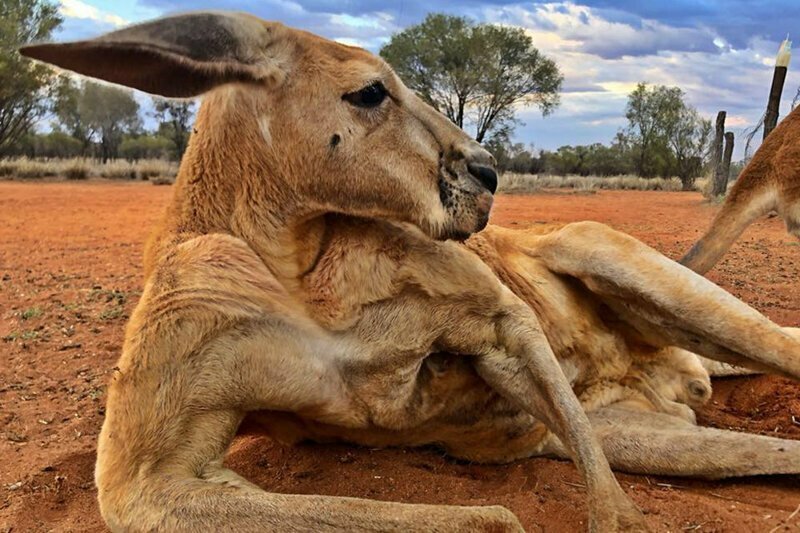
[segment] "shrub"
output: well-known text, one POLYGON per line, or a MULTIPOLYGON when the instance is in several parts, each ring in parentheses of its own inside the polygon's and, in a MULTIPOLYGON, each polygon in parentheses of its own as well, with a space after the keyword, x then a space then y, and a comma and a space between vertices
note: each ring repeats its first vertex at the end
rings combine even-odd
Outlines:
POLYGON ((88 165, 83 160, 69 160, 64 166, 63 174, 66 179, 71 180, 83 180, 89 177, 90 170, 88 165))
POLYGON ((37 179, 45 177, 52 177, 57 175, 60 169, 58 161, 38 161, 25 158, 16 160, 16 167, 14 171, 14 177, 25 179, 37 179))
POLYGON ((114 160, 104 164, 96 165, 94 171, 100 177, 111 179, 136 179, 136 170, 133 164, 124 160, 114 160))
POLYGON ((0 177, 7 177, 11 176, 13 177, 16 173, 17 169, 17 165, 15 161, 7 160, 3 160, 5 161, 0 161, 0 177))
POLYGON ((144 180, 161 176, 168 177, 174 177, 177 173, 177 167, 175 164, 165 160, 159 160, 143 160, 136 164, 136 168, 139 179, 144 180))
POLYGON ((156 135, 142 135, 138 137, 129 137, 124 139, 120 145, 119 152, 120 157, 130 160, 155 159, 170 157, 174 151, 174 146, 173 142, 166 138, 156 135))
POLYGON ((664 191, 680 191, 682 187, 679 178, 643 178, 635 176, 620 176, 608 177, 586 176, 559 176, 506 173, 501 176, 498 191, 508 193, 525 193, 538 191, 544 189, 557 189, 564 188, 578 190, 641 190, 664 191))
POLYGON ((90 177, 100 177, 110 179, 141 179, 145 180, 161 176, 168 179, 174 178, 177 173, 178 167, 177 163, 163 160, 142 160, 134 163, 123 160, 116 160, 103 164, 84 159, 59 159, 39 160, 24 158, 0 160, 0 177, 24 179, 37 179, 47 177, 61 177, 72 180, 86 179, 90 177))

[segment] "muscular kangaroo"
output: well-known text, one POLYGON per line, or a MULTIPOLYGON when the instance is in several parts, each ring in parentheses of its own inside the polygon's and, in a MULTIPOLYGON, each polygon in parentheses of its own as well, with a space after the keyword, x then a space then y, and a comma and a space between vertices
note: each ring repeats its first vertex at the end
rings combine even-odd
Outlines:
POLYGON ((109 388, 105 420, 98 447, 96 478, 102 515, 113 530, 426 530, 520 530, 514 515, 499 507, 424 506, 336 497, 268 494, 220 464, 243 416, 250 413, 277 439, 337 439, 381 445, 440 444, 453 455, 486 461, 504 461, 540 453, 572 457, 586 480, 592 531, 642 530, 643 518, 615 481, 608 464, 631 472, 718 476, 800 471, 798 443, 695 427, 691 408, 710 396, 709 378, 692 353, 800 378, 800 341, 714 285, 631 238, 593 222, 519 233, 490 227, 458 244, 486 226, 497 179, 490 154, 409 91, 384 62, 364 51, 246 15, 213 12, 179 15, 124 29, 87 42, 27 46, 26 55, 105 80, 167 96, 186 97, 206 93, 168 210, 147 247, 145 292, 129 322, 119 368, 109 388), (719 440, 737 444, 732 455, 710 453, 719 440))

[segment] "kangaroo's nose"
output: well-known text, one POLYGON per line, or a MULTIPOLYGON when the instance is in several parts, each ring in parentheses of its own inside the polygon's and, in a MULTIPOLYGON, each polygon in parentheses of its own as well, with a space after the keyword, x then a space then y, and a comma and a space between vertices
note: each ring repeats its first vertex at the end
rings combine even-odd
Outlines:
POLYGON ((470 174, 479 180, 479 182, 493 194, 495 193, 498 185, 498 177, 496 171, 491 167, 487 165, 472 162, 467 165, 470 174))

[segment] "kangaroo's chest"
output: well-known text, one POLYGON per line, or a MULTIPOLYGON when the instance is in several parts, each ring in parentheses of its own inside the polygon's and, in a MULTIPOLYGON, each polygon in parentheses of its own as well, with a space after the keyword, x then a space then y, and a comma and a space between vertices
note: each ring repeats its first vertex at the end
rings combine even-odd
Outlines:
MULTIPOLYGON (((413 235, 389 224, 347 219, 333 226, 328 245, 315 266, 304 279, 305 302, 310 315, 327 330, 359 335, 378 345, 386 343, 398 351, 424 351, 436 332, 420 331, 430 322, 425 315, 433 310, 433 303, 414 293, 413 286, 405 274, 417 264, 422 243, 413 235)), ((534 258, 518 253, 502 253, 494 249, 491 239, 482 239, 481 234, 467 242, 467 247, 489 266, 498 278, 534 310, 555 353, 573 383, 623 377, 630 363, 627 346, 619 333, 607 323, 603 310, 581 285, 552 273, 534 258), (476 244, 481 242, 492 249, 489 255, 476 244)), ((491 236, 491 228, 485 231, 491 236)))
POLYGON ((349 220, 332 223, 327 236, 327 243, 311 271, 304 276, 302 287, 305 306, 311 317, 329 331, 341 332, 351 330, 369 308, 377 303, 390 300, 402 293, 404 285, 401 272, 403 266, 409 261, 410 247, 407 236, 391 225, 373 221, 349 220))

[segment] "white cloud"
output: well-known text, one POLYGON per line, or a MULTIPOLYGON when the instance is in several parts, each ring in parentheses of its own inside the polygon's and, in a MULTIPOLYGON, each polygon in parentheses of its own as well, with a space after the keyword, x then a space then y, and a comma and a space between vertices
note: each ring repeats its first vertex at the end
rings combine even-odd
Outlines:
POLYGON ((711 51, 716 50, 715 39, 719 38, 712 29, 701 27, 673 27, 654 20, 638 19, 635 23, 607 20, 598 10, 570 2, 559 2, 534 5, 514 5, 488 8, 484 10, 487 19, 526 27, 541 33, 557 33, 557 39, 563 47, 594 54, 609 59, 630 55, 647 55, 661 49, 692 51, 701 50, 711 51))
MULTIPOLYGON (((532 136, 539 146, 554 148, 562 141, 546 133, 550 127, 566 129, 566 124, 572 123, 577 135, 584 136, 584 129, 597 131, 597 141, 607 142, 612 139, 608 134, 625 123, 624 111, 628 95, 640 81, 679 87, 686 93, 687 101, 698 108, 705 117, 713 118, 718 110, 728 110, 728 125, 739 136, 742 129, 756 123, 763 112, 771 80, 777 43, 759 38, 751 38, 738 50, 708 27, 678 28, 646 19, 628 18, 625 22, 606 20, 602 11, 568 2, 534 5, 493 6, 481 10, 485 21, 523 27, 541 51, 556 61, 565 77, 562 104, 551 117, 540 119, 533 108, 525 109, 520 116, 531 125, 518 131, 532 136)), ((794 95, 800 82, 800 71, 790 69, 785 92, 788 100, 794 95)), ((788 103, 785 99, 782 109, 784 116, 788 111, 788 103)))
POLYGON ((335 41, 348 46, 363 48, 367 48, 370 44, 366 41, 347 37, 343 37, 334 39, 335 41))
POLYGON ((360 29, 384 29, 382 22, 383 21, 373 16, 354 16, 346 14, 333 14, 330 19, 333 24, 338 24, 360 29))
POLYGON ((112 13, 102 11, 95 7, 78 0, 60 0, 59 12, 66 18, 86 19, 119 27, 127 25, 128 21, 119 16, 112 13))
MULTIPOLYGON (((558 63, 565 77, 562 105, 552 115, 542 119, 537 107, 520 107, 519 117, 529 125, 519 128, 517 139, 547 147, 588 142, 609 142, 617 128, 625 124, 624 112, 627 96, 639 81, 677 86, 685 91, 688 101, 711 119, 720 108, 728 111, 728 125, 739 135, 741 129, 758 121, 765 107, 778 42, 756 36, 765 33, 739 24, 730 1, 713 1, 716 10, 712 18, 681 16, 679 9, 666 18, 645 1, 638 6, 607 8, 608 2, 584 0, 532 2, 504 4, 482 0, 458 0, 435 5, 416 2, 395 4, 368 0, 255 0, 60 0, 62 14, 69 18, 70 38, 89 36, 134 21, 155 16, 157 11, 210 8, 243 9, 353 45, 377 52, 392 34, 409 24, 418 23, 428 10, 440 10, 472 17, 480 21, 523 27, 531 36, 536 47, 558 63), (606 8, 586 6, 593 3, 606 8)), ((800 82, 800 69, 793 65, 789 71, 781 113, 785 115, 800 82)), ((753 11, 743 2, 735 2, 737 10, 753 11)), ((763 16, 771 11, 762 6, 755 10, 763 16)))

